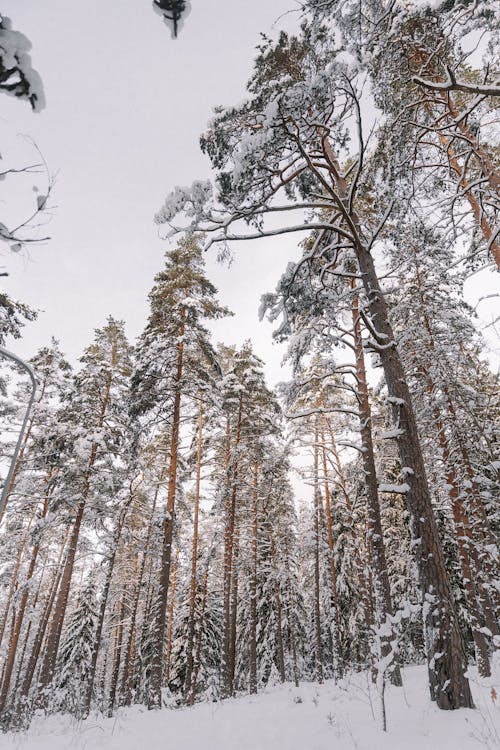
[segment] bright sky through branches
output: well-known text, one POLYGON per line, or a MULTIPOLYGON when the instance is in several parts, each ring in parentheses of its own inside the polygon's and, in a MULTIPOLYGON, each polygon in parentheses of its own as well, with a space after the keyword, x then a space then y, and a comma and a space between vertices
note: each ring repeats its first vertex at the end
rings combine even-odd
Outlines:
MULTIPOLYGON (((148 2, 110 0, 104 4, 96 0, 75 4, 60 0, 45 2, 6 0, 1 11, 33 42, 32 60, 43 79, 48 106, 35 116, 26 103, 2 96, 2 156, 10 149, 28 162, 37 156, 30 145, 17 134, 30 134, 56 177, 51 222, 40 230, 53 238, 47 244, 32 247, 28 256, 2 255, 10 277, 4 281, 7 292, 43 311, 37 323, 29 324, 15 350, 28 357, 54 335, 74 362, 109 313, 126 321, 128 334, 133 340, 143 327, 147 313, 147 297, 155 273, 162 267, 165 243, 159 242, 153 216, 173 186, 211 175, 208 161, 199 151, 198 140, 216 104, 230 104, 242 100, 260 32, 272 33, 272 24, 291 7, 290 0, 246 2, 206 0, 197 4, 178 39, 174 41, 148 2)), ((214 326, 215 338, 236 344, 251 336, 257 353, 267 361, 270 381, 280 380, 281 349, 271 344, 271 326, 257 322, 260 294, 273 289, 288 259, 297 256, 295 239, 285 238, 244 245, 231 268, 219 266, 213 251, 208 258, 209 274, 219 288, 223 302, 235 311, 235 317, 214 326)), ((21 194, 26 205, 33 201, 32 183, 25 180, 21 194)), ((280 19, 279 25, 296 24, 296 13, 280 19)))

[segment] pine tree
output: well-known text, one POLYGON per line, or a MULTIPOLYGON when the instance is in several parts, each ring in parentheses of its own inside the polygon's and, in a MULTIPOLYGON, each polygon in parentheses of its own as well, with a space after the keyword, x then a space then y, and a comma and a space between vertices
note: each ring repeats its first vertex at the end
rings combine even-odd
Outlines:
POLYGON ((197 396, 210 381, 210 372, 216 369, 216 362, 203 321, 221 317, 228 312, 216 302, 216 289, 204 275, 201 249, 194 239, 186 239, 176 248, 168 252, 166 269, 157 275, 150 297, 151 313, 146 328, 139 342, 136 367, 133 378, 134 413, 147 417, 155 428, 168 426, 170 437, 168 464, 168 493, 166 510, 163 523, 163 535, 159 585, 155 600, 150 691, 148 702, 150 706, 161 707, 161 692, 163 669, 163 650, 171 561, 171 550, 174 527, 177 483, 177 468, 179 453, 181 410, 184 402, 197 396))
POLYGON ((129 418, 127 412, 127 397, 131 367, 131 351, 124 334, 123 324, 110 318, 106 326, 96 331, 94 343, 87 348, 82 358, 84 367, 76 377, 69 401, 60 414, 59 438, 64 442, 63 453, 64 469, 59 475, 58 500, 68 502, 70 509, 71 536, 46 641, 44 656, 39 678, 40 699, 46 701, 48 687, 53 679, 61 634, 70 592, 76 553, 85 511, 89 505, 95 517, 105 513, 106 504, 116 493, 125 477, 118 467, 119 456, 128 450, 131 438, 129 418))
POLYGON ((356 72, 338 58, 320 29, 316 37, 314 27, 305 27, 300 41, 281 44, 279 50, 269 43, 259 56, 249 88, 252 96, 241 106, 218 113, 202 143, 219 173, 217 203, 207 185, 171 194, 156 220, 171 222, 176 214, 186 210, 191 218, 190 228, 214 233, 213 241, 224 242, 244 236, 245 240, 282 232, 314 230, 318 241, 314 247, 332 273, 344 273, 342 262, 352 257, 366 295, 365 317, 371 335, 366 344, 380 356, 392 408, 404 481, 401 486, 407 500, 425 612, 424 625, 426 634, 431 696, 442 709, 473 705, 470 689, 464 674, 467 664, 433 511, 411 394, 371 248, 382 239, 391 204, 387 193, 377 190, 377 164, 367 156, 356 72), (264 219, 278 210, 285 216, 307 208, 312 219, 268 229, 264 219), (228 229, 242 219, 253 221, 258 230, 243 235, 228 229), (290 47, 292 56, 299 47, 299 61, 291 76, 282 47, 290 47), (353 119, 357 124, 357 153, 349 148, 348 129, 353 119), (280 199, 294 199, 293 205, 278 207, 280 199), (335 269, 340 255, 340 270, 335 269), (276 64, 282 76, 276 76, 276 64))
POLYGON ((97 623, 96 600, 97 591, 92 575, 81 592, 76 606, 68 617, 65 625, 57 658, 55 688, 54 693, 51 697, 52 707, 57 710, 67 711, 80 718, 87 714, 86 699, 86 690, 92 671, 92 657, 97 623))

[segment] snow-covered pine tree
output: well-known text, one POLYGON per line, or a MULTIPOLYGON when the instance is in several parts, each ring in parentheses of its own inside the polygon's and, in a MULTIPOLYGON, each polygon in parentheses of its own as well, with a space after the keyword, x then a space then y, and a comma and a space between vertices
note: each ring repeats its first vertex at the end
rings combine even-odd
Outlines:
POLYGON ((404 480, 402 486, 408 505, 425 613, 425 627, 431 696, 442 709, 473 705, 466 673, 466 658, 432 506, 412 400, 372 250, 381 242, 392 204, 388 194, 377 186, 377 164, 369 156, 364 135, 360 82, 356 70, 337 55, 335 42, 314 25, 304 25, 300 37, 292 39, 283 34, 277 45, 264 44, 249 85, 250 97, 239 107, 219 111, 201 142, 218 172, 216 198, 207 183, 194 183, 191 189, 178 189, 168 197, 156 218, 159 223, 171 223, 180 212, 190 217, 189 228, 213 234, 211 243, 241 238, 249 239, 281 233, 314 230, 333 256, 353 254, 368 303, 364 314, 371 334, 366 344, 379 354, 392 406, 404 480), (270 227, 266 219, 279 213, 284 225, 270 227), (255 232, 239 232, 240 222, 253 223, 255 232), (354 121, 356 136, 351 136, 354 121), (301 212, 308 211, 305 222, 301 212))
MULTIPOLYGON (((50 499, 55 489, 57 476, 59 470, 46 450, 45 436, 56 429, 57 414, 70 386, 71 369, 60 350, 57 342, 52 340, 52 346, 43 348, 29 361, 36 373, 37 385, 36 397, 12 475, 7 500, 11 500, 7 515, 8 527, 17 518, 21 523, 30 517, 26 507, 32 507, 34 515, 28 522, 29 544, 25 542, 19 547, 18 560, 10 580, 0 631, 1 642, 15 589, 19 584, 21 588, 20 598, 17 604, 15 620, 11 631, 0 693, 0 714, 4 711, 9 693, 10 685, 24 622, 25 613, 31 593, 32 578, 37 576, 37 562, 42 542, 48 545, 48 540, 44 534, 45 523, 50 504, 50 499)), ((24 404, 27 398, 24 387, 20 387, 18 396, 24 404)), ((9 534, 10 538, 19 545, 19 537, 9 534)))
POLYGON ((138 343, 137 360, 132 383, 134 413, 146 419, 153 430, 169 428, 170 436, 167 461, 168 465, 168 493, 163 525, 163 536, 158 587, 155 596, 150 691, 147 701, 149 706, 161 707, 161 689, 163 677, 163 648, 164 644, 173 534, 174 530, 181 415, 185 403, 198 398, 201 390, 210 383, 211 373, 217 373, 217 362, 203 321, 220 318, 229 312, 216 301, 216 289, 205 275, 201 248, 194 238, 186 238, 175 248, 168 251, 166 267, 156 277, 150 296, 151 311, 147 325, 138 343))
POLYGON ((38 682, 39 700, 45 704, 50 698, 50 685, 53 679, 61 634, 69 598, 76 556, 86 509, 88 524, 95 524, 106 515, 107 505, 116 495, 126 477, 124 468, 133 438, 128 410, 129 379, 131 371, 131 348, 125 337, 123 323, 110 318, 102 329, 96 330, 94 342, 85 351, 81 359, 83 367, 76 377, 67 401, 59 413, 59 424, 55 435, 47 437, 59 446, 61 466, 53 502, 53 513, 60 514, 60 522, 70 525, 71 531, 61 577, 51 615, 38 682))
POLYGON ((66 711, 79 718, 85 716, 88 711, 86 704, 87 686, 92 672, 92 657, 95 639, 97 623, 97 612, 96 608, 97 594, 96 583, 91 570, 88 581, 79 594, 76 606, 66 620, 57 657, 56 672, 56 679, 54 683, 54 693, 51 697, 51 708, 55 710, 66 711))

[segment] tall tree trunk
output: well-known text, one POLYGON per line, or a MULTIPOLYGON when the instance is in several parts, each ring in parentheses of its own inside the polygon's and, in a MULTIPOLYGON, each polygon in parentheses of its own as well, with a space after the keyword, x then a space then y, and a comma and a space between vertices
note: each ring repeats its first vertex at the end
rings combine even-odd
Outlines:
POLYGON ((332 177, 331 195, 350 232, 366 297, 372 337, 369 346, 379 354, 385 377, 394 419, 398 432, 397 439, 404 482, 404 492, 410 519, 410 529, 417 566, 423 606, 424 629, 431 699, 443 710, 474 706, 469 684, 465 675, 467 663, 464 645, 444 560, 444 556, 433 511, 419 436, 410 392, 390 320, 388 306, 377 275, 372 254, 364 242, 359 219, 352 207, 349 187, 342 173, 325 131, 322 135, 322 149, 332 177))
POLYGON ((18 585, 18 578, 19 570, 22 564, 25 550, 28 543, 31 526, 37 515, 38 509, 36 508, 33 512, 29 520, 28 525, 17 554, 14 568, 10 580, 9 590, 6 601, 4 611, 0 625, 0 645, 2 642, 5 630, 8 619, 11 602, 18 585))
POLYGON ((140 567, 136 582, 135 592, 131 611, 130 622, 130 626, 125 649, 122 689, 123 700, 125 705, 130 705, 132 694, 132 686, 131 681, 133 676, 132 663, 132 653, 135 633, 137 628, 137 615, 140 597, 142 591, 145 569, 149 551, 153 527, 153 520, 160 488, 164 478, 166 470, 165 466, 162 466, 156 487, 151 508, 151 514, 149 519, 145 541, 143 547, 140 567))
POLYGON ((195 609, 197 585, 198 530, 199 522, 199 508, 201 476, 202 445, 203 429, 203 401, 200 396, 199 404, 196 477, 194 504, 193 533, 191 560, 191 572, 189 598, 189 611, 186 666, 186 671, 184 689, 184 694, 186 695, 190 692, 194 657, 193 651, 194 647, 195 617, 195 609))
POLYGON ((232 694, 231 665, 231 598, 233 571, 233 559, 238 473, 238 453, 241 434, 241 427, 243 403, 243 398, 240 394, 239 401, 235 440, 233 448, 234 461, 231 468, 231 451, 230 440, 231 434, 229 421, 227 427, 227 473, 228 477, 225 504, 224 557, 223 639, 223 649, 221 669, 222 683, 221 690, 222 697, 227 697, 232 694))
POLYGON ((337 576, 335 566, 335 548, 333 536, 333 527, 330 488, 329 487, 326 453, 325 437, 324 428, 321 431, 321 439, 322 443, 321 447, 322 457, 323 477, 325 496, 326 523, 329 554, 329 559, 331 583, 331 607, 333 614, 333 626, 331 634, 332 643, 333 670, 335 679, 341 679, 343 672, 343 668, 340 649, 340 633, 339 612, 337 590, 337 576))
MULTIPOLYGON (((276 578, 274 584, 274 589, 276 609, 276 633, 277 645, 278 665, 281 682, 285 683, 286 677, 283 636, 282 621, 282 607, 279 583, 276 578)), ((276 549, 274 537, 271 528, 270 532, 271 552, 271 558, 275 575, 277 574, 276 553, 276 549)))
MULTIPOLYGON (((14 626, 11 634, 7 656, 4 668, 3 676, 0 693, 0 715, 4 709, 9 691, 10 683, 16 657, 17 649, 24 618, 26 608, 30 592, 29 584, 33 576, 40 548, 38 540, 33 547, 30 563, 24 584, 24 589, 19 604, 14 626)), ((45 496, 41 515, 41 519, 45 518, 48 509, 49 495, 45 496)))
MULTIPOLYGON (((479 594, 477 589, 481 586, 481 581, 477 577, 480 573, 479 569, 474 572, 471 558, 475 557, 475 545, 467 512, 461 494, 458 478, 451 457, 451 452, 439 409, 435 404, 433 410, 435 426, 441 450, 453 519, 459 559, 462 573, 467 605, 471 619, 471 627, 475 649, 476 662, 481 676, 489 676, 491 673, 487 642, 484 633, 485 623, 479 602, 479 594)), ((420 365, 418 369, 425 380, 428 393, 432 396, 434 389, 434 384, 429 374, 429 370, 420 365)))
POLYGON ((167 684, 170 678, 171 658, 173 634, 173 626, 175 606, 175 596, 177 576, 178 566, 179 549, 177 549, 172 569, 170 599, 170 603, 168 611, 167 629, 166 636, 165 663, 165 680, 167 684))
POLYGON ((92 645, 91 663, 89 673, 88 683, 86 687, 83 711, 83 715, 87 716, 90 710, 91 703, 96 673, 97 660, 101 643, 104 621, 110 588, 119 543, 126 515, 129 505, 133 498, 133 479, 130 485, 130 495, 127 504, 120 514, 113 536, 111 548, 111 553, 109 557, 103 589, 101 596, 97 622, 97 626, 92 645))
POLYGON ((240 545, 240 537, 239 528, 236 526, 234 534, 234 552, 231 599, 230 626, 230 636, 229 669, 229 694, 234 696, 235 684, 236 653, 237 635, 237 624, 238 592, 239 579, 238 570, 238 561, 240 545))
POLYGON ((181 407, 181 381, 183 373, 183 358, 184 344, 183 342, 185 312, 182 308, 179 332, 179 341, 177 345, 177 360, 172 428, 170 447, 170 457, 168 477, 168 489, 167 506, 163 526, 163 534, 160 578, 157 599, 155 604, 154 619, 155 644, 152 657, 151 666, 150 690, 148 698, 148 708, 161 707, 161 690, 163 681, 164 653, 164 646, 166 626, 166 616, 170 575, 173 531, 174 527, 178 454, 179 446, 179 434, 181 407))
POLYGON ((288 588, 287 595, 285 599, 285 603, 289 630, 290 644, 290 648, 292 655, 292 666, 295 686, 299 687, 299 676, 295 631, 292 620, 292 610, 290 592, 290 566, 288 550, 288 545, 286 537, 284 543, 285 567, 288 573, 288 588))
MULTIPOLYGON (((132 697, 132 686, 133 668, 132 649, 134 641, 134 637, 137 627, 137 613, 139 606, 139 602, 143 586, 144 574, 146 567, 153 528, 153 521, 161 485, 165 477, 166 469, 165 465, 163 465, 160 472, 153 497, 153 501, 151 505, 151 513, 148 524, 148 528, 142 551, 141 563, 137 577, 135 591, 130 618, 130 627, 125 648, 125 653, 123 667, 122 695, 124 704, 129 707, 132 697)), ((144 634, 142 634, 141 643, 143 643, 144 634)))
POLYGON ((375 627, 377 631, 376 637, 380 640, 380 657, 394 685, 402 685, 400 670, 393 658, 387 661, 397 640, 391 620, 393 612, 381 519, 374 450, 372 436, 372 419, 364 358, 359 309, 359 299, 353 278, 351 283, 354 293, 352 300, 352 313, 357 382, 357 393, 360 417, 360 428, 366 497, 367 521, 367 540, 371 565, 375 610, 375 627))
MULTIPOLYGON (((54 609, 51 625, 49 630, 39 682, 41 703, 43 703, 45 690, 52 681, 54 673, 58 649, 69 596, 77 547, 85 508, 90 491, 92 471, 98 454, 98 443, 92 443, 89 459, 83 480, 83 486, 80 500, 77 506, 76 514, 58 594, 54 609)), ((100 430, 103 426, 105 417, 109 406, 112 378, 112 370, 107 373, 103 398, 97 426, 100 430)), ((113 348, 111 365, 116 364, 116 347, 113 348)))
POLYGON ((200 616, 199 627, 196 639, 194 659, 193 669, 189 696, 188 697, 188 705, 193 705, 196 695, 196 691, 199 672, 201 664, 201 652, 203 637, 203 628, 206 606, 208 583, 208 563, 207 568, 203 577, 202 598, 200 616))
POLYGON ((250 582, 250 636, 249 651, 250 673, 250 693, 257 693, 257 571, 258 559, 257 555, 258 549, 258 471, 259 467, 256 461, 254 465, 253 481, 252 504, 252 539, 251 543, 252 555, 250 582))
POLYGON ((126 606, 126 588, 124 588, 122 593, 121 604, 118 604, 117 608, 118 622, 116 627, 115 642, 114 656, 107 712, 109 718, 112 716, 116 698, 116 693, 119 677, 123 639, 123 624, 126 606))
POLYGON ((410 528, 417 564, 424 611, 424 623, 431 698, 443 709, 452 709, 460 707, 474 707, 468 681, 465 675, 467 665, 464 647, 445 565, 443 552, 432 507, 418 432, 408 385, 390 321, 386 302, 379 283, 372 256, 362 243, 358 242, 356 249, 371 319, 376 327, 376 339, 371 342, 372 346, 380 355, 398 432, 397 440, 405 485, 405 495, 410 518, 410 528))
POLYGON ((318 415, 316 415, 314 428, 313 471, 314 495, 314 535, 315 539, 314 554, 314 608, 315 642, 316 678, 320 685, 323 681, 323 658, 321 628, 320 585, 320 507, 319 484, 318 451, 319 453, 319 436, 318 415))
POLYGON ((64 566, 60 566, 66 549, 67 542, 70 534, 70 528, 68 528, 63 539, 55 569, 56 571, 52 582, 44 609, 40 618, 36 634, 32 645, 27 667, 22 684, 19 699, 19 703, 24 703, 28 696, 35 673, 47 628, 50 620, 50 616, 61 580, 64 566))
POLYGON ((85 507, 86 498, 82 498, 79 504, 69 543, 68 551, 64 565, 58 594, 45 647, 45 652, 39 680, 39 688, 41 692, 41 702, 44 703, 43 694, 46 688, 52 681, 56 664, 56 660, 68 599, 80 530, 85 507))

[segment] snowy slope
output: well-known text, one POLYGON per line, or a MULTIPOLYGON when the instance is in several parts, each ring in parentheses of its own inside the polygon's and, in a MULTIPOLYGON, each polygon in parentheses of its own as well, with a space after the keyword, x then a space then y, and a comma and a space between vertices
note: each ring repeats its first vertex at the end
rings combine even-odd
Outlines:
POLYGON ((114 719, 92 718, 78 724, 65 717, 37 718, 27 734, 0 736, 0 747, 4 750, 148 750, 337 750, 477 750, 498 750, 500 746, 500 702, 490 688, 473 685, 476 710, 440 711, 428 700, 424 667, 412 667, 404 670, 404 689, 387 688, 388 733, 384 734, 377 724, 377 697, 365 674, 356 675, 336 685, 331 681, 323 685, 305 684, 297 688, 289 684, 271 688, 257 696, 242 697, 219 703, 207 703, 188 708, 152 711, 137 707, 120 712, 114 719))

